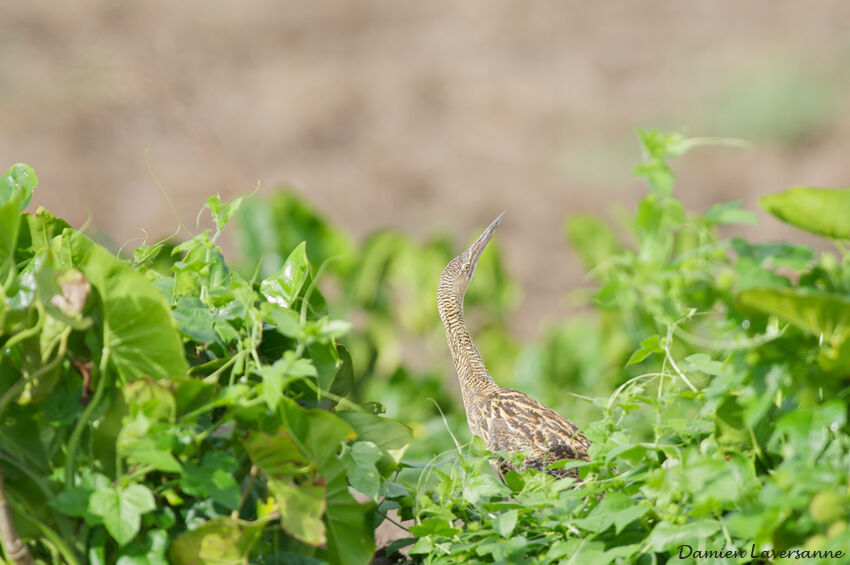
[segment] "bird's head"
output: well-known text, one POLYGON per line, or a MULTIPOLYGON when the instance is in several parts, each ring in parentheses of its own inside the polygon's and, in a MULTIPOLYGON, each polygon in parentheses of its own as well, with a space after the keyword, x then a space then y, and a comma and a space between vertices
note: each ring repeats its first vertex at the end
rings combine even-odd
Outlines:
POLYGON ((472 278, 479 260, 483 252, 501 221, 504 214, 503 211, 484 231, 471 246, 451 261, 444 270, 441 276, 440 285, 451 285, 459 297, 463 295, 472 278))

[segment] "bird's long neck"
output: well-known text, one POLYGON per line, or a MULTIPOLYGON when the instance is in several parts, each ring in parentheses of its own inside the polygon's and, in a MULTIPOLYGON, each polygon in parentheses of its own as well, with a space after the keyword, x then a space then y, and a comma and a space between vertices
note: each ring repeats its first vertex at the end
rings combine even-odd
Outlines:
POLYGON ((463 311, 463 294, 458 291, 453 284, 441 282, 438 291, 438 307, 441 319, 445 327, 448 346, 460 383, 463 401, 468 413, 477 399, 486 394, 499 388, 490 375, 465 325, 463 311))

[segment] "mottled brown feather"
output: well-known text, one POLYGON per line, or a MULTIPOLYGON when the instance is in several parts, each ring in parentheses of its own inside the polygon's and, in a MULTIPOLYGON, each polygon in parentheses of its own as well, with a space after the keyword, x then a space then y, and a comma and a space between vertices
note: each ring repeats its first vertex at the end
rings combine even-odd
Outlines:
MULTIPOLYGON (((535 468, 557 477, 578 477, 577 469, 546 469, 554 462, 566 459, 588 460, 587 451, 591 444, 571 421, 543 404, 516 390, 500 387, 491 377, 464 323, 463 308, 463 297, 481 254, 501 219, 500 215, 485 231, 472 246, 450 262, 442 273, 438 290, 438 308, 446 331, 447 343, 459 380, 468 423, 472 433, 482 438, 490 451, 524 455, 520 468, 535 468)), ((500 477, 515 467, 512 460, 500 457, 491 463, 500 477)))

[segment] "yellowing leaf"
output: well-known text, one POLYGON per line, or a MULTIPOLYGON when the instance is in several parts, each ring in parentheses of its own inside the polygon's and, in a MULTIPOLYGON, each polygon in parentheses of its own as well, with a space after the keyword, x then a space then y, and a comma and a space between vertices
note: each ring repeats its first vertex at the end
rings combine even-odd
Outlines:
POLYGON ((297 484, 292 481, 271 479, 268 483, 269 488, 277 500, 283 529, 301 541, 310 545, 324 547, 326 543, 325 523, 321 520, 326 508, 324 480, 320 479, 297 484))
POLYGON ((219 517, 204 523, 196 529, 184 532, 174 540, 169 551, 170 562, 176 565, 243 565, 248 563, 248 557, 267 520, 261 520, 250 522, 223 517, 219 517))

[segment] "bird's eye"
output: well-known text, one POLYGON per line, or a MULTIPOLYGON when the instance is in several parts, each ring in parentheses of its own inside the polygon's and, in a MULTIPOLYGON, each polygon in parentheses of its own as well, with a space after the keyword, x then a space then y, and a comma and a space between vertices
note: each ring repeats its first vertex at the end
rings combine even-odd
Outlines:
POLYGON ((469 269, 470 265, 467 263, 466 263, 462 265, 461 269, 463 272, 467 272, 469 269))

